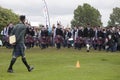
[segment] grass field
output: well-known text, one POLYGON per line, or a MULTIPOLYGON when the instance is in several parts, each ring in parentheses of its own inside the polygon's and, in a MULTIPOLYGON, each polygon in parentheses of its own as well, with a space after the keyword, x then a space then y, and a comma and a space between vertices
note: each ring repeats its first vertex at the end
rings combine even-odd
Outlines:
POLYGON ((31 72, 28 72, 26 68, 23 63, 22 64, 21 58, 18 58, 13 68, 14 69, 14 73, 11 74, 6 72, 10 61, 11 59, 11 55, 12 51, 11 49, 7 49, 2 47, 1 49, 0 47, 0 80, 120 80, 120 52, 114 52, 114 53, 102 51, 101 52, 92 50, 92 51, 88 53, 83 49, 81 51, 73 49, 62 48, 61 50, 56 50, 56 48, 50 48, 43 50, 42 50, 39 48, 35 48, 27 50, 26 49, 26 54, 28 62, 36 68, 31 72), (76 63, 79 59, 80 63, 80 69, 76 68, 76 63))

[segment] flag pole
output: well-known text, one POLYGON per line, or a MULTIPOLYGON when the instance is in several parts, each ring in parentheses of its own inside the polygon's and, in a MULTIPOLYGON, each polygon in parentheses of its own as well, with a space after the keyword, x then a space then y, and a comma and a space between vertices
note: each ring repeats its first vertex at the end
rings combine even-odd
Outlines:
MULTIPOLYGON (((48 24, 51 29, 50 23, 50 20, 49 13, 46 1, 44 0, 42 1, 44 2, 47 12, 48 20, 48 24)), ((46 20, 46 26, 47 24, 47 18, 46 20)))

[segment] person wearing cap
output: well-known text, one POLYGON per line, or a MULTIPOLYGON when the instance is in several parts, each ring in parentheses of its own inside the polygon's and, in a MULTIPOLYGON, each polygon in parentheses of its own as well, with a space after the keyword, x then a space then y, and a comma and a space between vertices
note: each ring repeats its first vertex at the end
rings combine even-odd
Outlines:
POLYGON ((25 16, 23 15, 21 15, 20 18, 20 23, 17 24, 13 29, 10 34, 11 35, 15 35, 16 39, 16 41, 13 45, 14 47, 12 55, 12 58, 8 69, 7 72, 12 73, 13 73, 13 68, 12 68, 17 59, 17 58, 21 56, 22 61, 25 65, 27 68, 27 69, 29 72, 33 70, 33 67, 30 67, 30 64, 29 66, 26 60, 25 53, 24 54, 25 49, 24 40, 26 32, 26 25, 24 24, 25 20, 25 16))

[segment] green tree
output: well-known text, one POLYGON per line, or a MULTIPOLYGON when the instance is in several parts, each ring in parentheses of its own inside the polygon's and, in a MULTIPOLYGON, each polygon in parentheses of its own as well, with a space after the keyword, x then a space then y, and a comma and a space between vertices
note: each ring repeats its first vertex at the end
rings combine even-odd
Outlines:
POLYGON ((19 19, 18 15, 13 12, 12 11, 12 10, 4 8, 0 6, 0 31, 11 22, 14 24, 16 24, 19 20, 19 19))
POLYGON ((110 20, 108 22, 108 26, 115 26, 120 25, 120 8, 116 7, 117 8, 113 8, 113 11, 111 15, 110 13, 110 20))
POLYGON ((95 26, 101 26, 102 24, 101 19, 101 15, 99 11, 93 7, 86 3, 82 6, 78 5, 80 6, 76 7, 78 8, 74 10, 74 18, 71 22, 71 25, 74 26, 86 26, 89 22, 90 25, 94 27, 95 26))

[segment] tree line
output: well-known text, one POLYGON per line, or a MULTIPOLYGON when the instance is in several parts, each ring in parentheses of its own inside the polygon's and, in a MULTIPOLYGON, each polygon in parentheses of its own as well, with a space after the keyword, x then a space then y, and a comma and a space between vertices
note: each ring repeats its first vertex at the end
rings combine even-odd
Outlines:
POLYGON ((0 31, 10 23, 12 22, 12 23, 16 24, 19 20, 19 15, 15 13, 10 9, 7 9, 0 6, 0 31))
MULTIPOLYGON (((103 24, 101 20, 101 16, 102 16, 99 11, 100 10, 96 9, 90 5, 86 3, 84 4, 82 5, 84 6, 79 5, 74 11, 74 17, 72 21, 71 20, 71 25, 74 26, 83 26, 83 27, 87 25, 88 24, 89 24, 93 27, 98 26, 102 26, 103 24)), ((113 12, 111 13, 109 18, 111 19, 108 21, 108 23, 107 27, 112 26, 117 27, 115 26, 120 26, 120 8, 119 7, 115 7, 114 9, 113 7, 113 12)))
MULTIPOLYGON (((71 25, 72 27, 77 26, 83 26, 83 27, 89 24, 93 27, 98 26, 102 26, 103 24, 101 20, 101 16, 102 16, 99 11, 99 10, 86 3, 84 4, 82 5, 84 6, 78 5, 78 6, 74 11, 74 17, 71 22, 71 25)), ((10 9, 7 9, 0 6, 0 31, 11 22, 14 24, 16 24, 19 20, 19 15, 15 13, 10 9)), ((113 7, 113 11, 110 15, 110 20, 108 22, 108 26, 116 26, 120 25, 120 9, 119 7, 115 7, 114 9, 113 7)))

